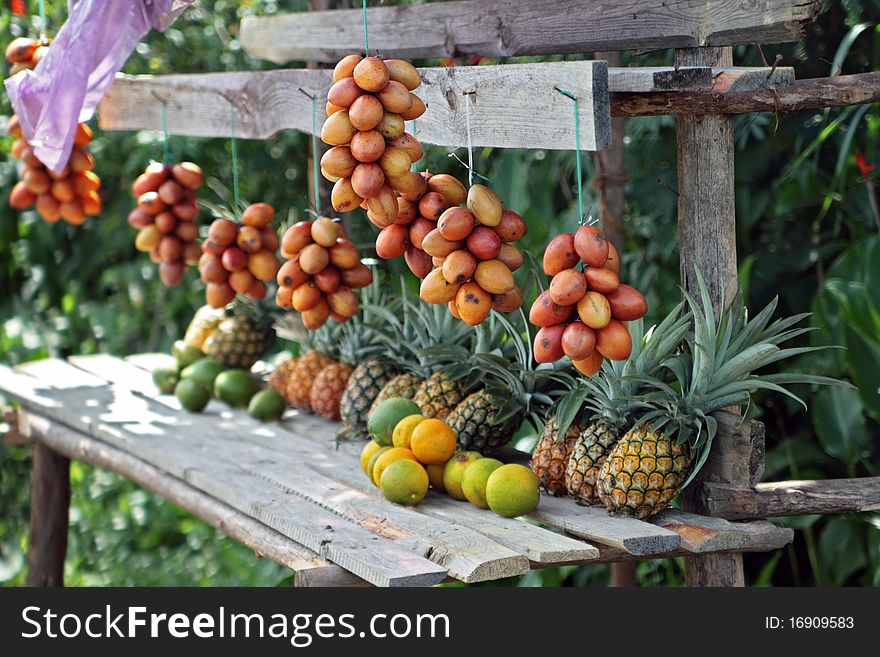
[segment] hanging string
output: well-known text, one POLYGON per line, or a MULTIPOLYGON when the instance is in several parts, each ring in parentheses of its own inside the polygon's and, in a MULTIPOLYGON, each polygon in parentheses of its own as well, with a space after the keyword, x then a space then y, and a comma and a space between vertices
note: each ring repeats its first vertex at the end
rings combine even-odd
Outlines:
POLYGON ((365 56, 369 58, 369 43, 368 39, 367 16, 367 4, 366 0, 363 0, 363 22, 364 44, 365 56))
POLYGON ((44 45, 47 41, 46 12, 45 11, 45 0, 39 0, 38 7, 39 7, 40 29, 40 43, 44 45))
POLYGON ((473 163, 472 140, 470 116, 470 97, 472 92, 465 92, 465 114, 467 139, 468 161, 468 179, 469 187, 473 185, 473 178, 474 172, 473 163))
POLYGON ((583 200, 582 169, 581 153, 580 130, 579 107, 579 102, 577 97, 569 91, 554 87, 557 92, 571 99, 574 103, 575 132, 576 152, 577 182, 579 211, 579 219, 578 223, 582 225, 585 220, 585 216, 583 200))
POLYGON ((167 124, 167 103, 164 101, 161 102, 161 120, 163 135, 163 164, 167 166, 170 160, 170 151, 169 136, 167 124))
POLYGON ((230 141, 233 183, 233 192, 234 206, 233 211, 236 215, 239 211, 240 201, 240 196, 238 172, 237 149, 236 139, 235 108, 234 101, 230 97, 229 101, 230 107, 230 116, 231 136, 230 141))

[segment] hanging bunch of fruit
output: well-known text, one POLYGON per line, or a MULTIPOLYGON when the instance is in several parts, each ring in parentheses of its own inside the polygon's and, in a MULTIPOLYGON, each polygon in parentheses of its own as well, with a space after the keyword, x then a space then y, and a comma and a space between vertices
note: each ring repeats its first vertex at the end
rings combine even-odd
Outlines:
POLYGON ((515 282, 513 274, 523 263, 523 254, 512 244, 527 233, 526 223, 516 212, 504 209, 498 196, 484 185, 473 184, 467 192, 466 207, 456 205, 442 211, 438 218, 437 226, 421 238, 421 247, 432 259, 433 269, 422 281, 419 298, 430 304, 447 304, 452 315, 471 325, 479 325, 488 317, 491 308, 501 312, 512 312, 522 306, 522 295, 515 282))
POLYGON ((213 308, 221 308, 231 302, 238 292, 255 300, 263 299, 266 294, 266 282, 274 279, 279 269, 280 263, 275 253, 279 245, 278 235, 270 225, 275 211, 271 205, 264 203, 256 203, 247 207, 241 214, 240 223, 228 218, 216 218, 210 225, 207 238, 202 244, 202 254, 199 260, 199 269, 202 280, 207 284, 206 293, 207 303, 213 308))
POLYGON ((552 277, 549 288, 538 296, 530 311, 529 321, 540 328, 535 337, 535 358, 540 363, 556 362, 567 355, 579 371, 590 376, 598 371, 604 359, 625 361, 632 352, 632 339, 625 323, 643 317, 647 311, 647 303, 643 295, 633 287, 621 283, 619 277, 620 262, 618 253, 599 228, 584 225, 575 233, 561 233, 548 244, 543 257, 544 273, 552 277))
POLYGON ((432 257, 423 249, 423 239, 437 228, 437 222, 447 209, 461 205, 466 201, 467 191, 463 184, 452 175, 423 172, 422 175, 428 183, 418 196, 406 195, 399 195, 397 199, 398 207, 397 219, 392 225, 380 226, 381 230, 376 240, 376 251, 378 256, 384 259, 392 259, 403 256, 409 268, 418 278, 423 279, 429 274, 434 265, 432 257))
POLYGON ((196 220, 200 210, 196 197, 196 191, 203 185, 204 177, 201 168, 192 162, 182 162, 172 166, 152 161, 132 184, 131 191, 137 202, 137 207, 128 215, 128 223, 138 231, 135 243, 136 249, 149 253, 151 260, 159 265, 159 277, 166 286, 175 286, 182 281, 186 268, 199 262, 202 250, 198 242, 199 230, 196 220))
POLYGON ((410 63, 402 60, 385 60, 375 57, 362 57, 356 54, 345 57, 336 65, 326 107, 328 116, 321 131, 322 140, 333 147, 320 159, 323 176, 335 183, 331 195, 332 206, 339 212, 351 211, 364 204, 373 222, 381 228, 395 223, 398 213, 396 192, 417 199, 424 191, 426 180, 411 169, 412 163, 422 158, 423 150, 418 141, 405 131, 405 120, 415 120, 425 112, 425 104, 412 91, 422 83, 419 73, 410 63))
POLYGON ((289 227, 281 238, 281 254, 287 261, 278 269, 276 280, 279 286, 276 296, 276 304, 284 309, 290 307, 301 313, 304 326, 311 331, 319 328, 330 318, 342 324, 357 313, 359 302, 353 290, 365 287, 372 282, 372 271, 361 262, 359 251, 347 237, 341 223, 323 216, 313 221, 301 221, 289 227))

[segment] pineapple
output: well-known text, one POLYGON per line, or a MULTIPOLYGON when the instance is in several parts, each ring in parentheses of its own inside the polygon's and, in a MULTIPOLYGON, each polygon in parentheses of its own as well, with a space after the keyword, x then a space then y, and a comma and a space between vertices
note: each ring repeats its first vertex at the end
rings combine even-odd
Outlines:
POLYGON ((564 435, 564 439, 560 439, 558 422, 555 416, 550 418, 546 424, 539 440, 534 449, 530 462, 530 467, 539 480, 543 489, 555 496, 561 496, 566 494, 565 474, 574 447, 581 433, 581 426, 576 422, 572 423, 564 435))
POLYGON ((290 406, 309 413, 312 409, 310 402, 310 395, 312 387, 316 379, 323 369, 336 362, 328 355, 317 349, 312 349, 299 358, 290 373, 285 394, 285 398, 290 406))
POLYGON ((383 401, 390 398, 397 397, 412 399, 423 382, 421 378, 412 373, 404 372, 406 373, 397 374, 386 383, 374 399, 370 407, 369 414, 383 401))
POLYGON ((290 357, 277 365, 268 378, 267 384, 270 389, 274 390, 285 397, 289 379, 298 361, 298 357, 290 357))
POLYGON ((275 315, 266 305, 239 297, 216 314, 209 314, 204 307, 198 311, 186 333, 185 342, 202 349, 207 356, 227 367, 249 370, 266 352, 270 346, 273 337, 272 324, 275 315))
POLYGON ((805 316, 793 316, 767 325, 776 306, 775 300, 749 321, 739 295, 730 307, 722 310, 717 322, 704 279, 696 270, 701 299, 699 304, 689 295, 685 295, 692 312, 694 331, 687 339, 688 349, 668 359, 664 366, 675 378, 672 385, 656 378, 642 378, 643 385, 652 391, 643 397, 644 406, 634 427, 621 438, 608 455, 599 472, 598 495, 610 512, 642 519, 647 518, 665 508, 674 496, 694 478, 706 460, 717 430, 717 422, 712 413, 726 407, 750 405, 752 393, 760 389, 780 391, 805 406, 804 402, 781 386, 792 383, 841 384, 832 379, 801 374, 753 375, 752 371, 771 363, 822 347, 781 349, 778 345, 809 330, 791 328, 805 316))
POLYGON ((464 400, 464 390, 461 382, 454 379, 445 371, 438 371, 427 377, 417 390, 413 398, 414 402, 418 405, 423 415, 429 418, 435 418, 446 421, 451 412, 464 400))
POLYGON ((665 360, 675 353, 690 325, 690 315, 682 312, 684 304, 680 304, 657 326, 645 333, 642 320, 631 322, 629 326, 633 344, 633 352, 627 361, 606 361, 597 375, 582 380, 580 386, 567 395, 567 404, 561 405, 564 424, 571 421, 571 413, 576 412, 584 429, 574 444, 565 474, 565 487, 569 495, 587 504, 601 505, 596 488, 600 469, 608 453, 631 424, 631 416, 641 403, 638 398, 642 386, 638 377, 656 376, 665 360))
POLYGON ((367 438, 366 426, 368 414, 373 401, 380 393, 385 384, 397 373, 396 367, 385 359, 372 358, 357 365, 351 375, 341 398, 340 407, 340 416, 343 426, 339 437, 360 438, 367 438))

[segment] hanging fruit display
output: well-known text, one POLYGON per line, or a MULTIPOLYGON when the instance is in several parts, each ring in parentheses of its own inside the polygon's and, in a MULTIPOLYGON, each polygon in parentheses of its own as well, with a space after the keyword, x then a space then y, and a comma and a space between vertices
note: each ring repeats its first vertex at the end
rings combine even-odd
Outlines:
POLYGON ((240 216, 240 223, 226 218, 215 218, 209 228, 207 239, 201 245, 202 254, 198 261, 201 278, 207 285, 206 292, 207 303, 214 308, 220 308, 231 302, 238 293, 258 301, 266 296, 266 282, 274 279, 279 270, 280 263, 275 253, 279 245, 278 235, 270 224, 274 216, 274 208, 266 203, 256 203, 247 207, 240 216))
POLYGON ((530 311, 529 321, 540 328, 534 342, 535 358, 540 363, 554 362, 568 356, 579 371, 588 376, 595 374, 604 360, 627 360, 632 350, 632 341, 625 322, 642 318, 647 313, 647 303, 643 295, 633 287, 621 283, 619 277, 620 262, 618 253, 599 228, 592 226, 581 226, 576 233, 563 233, 553 238, 546 248, 543 259, 544 272, 552 278, 549 288, 538 296, 530 311))
MULTIPOLYGON (((484 185, 476 184, 470 187, 465 198, 466 206, 452 205, 440 209, 439 202, 446 197, 440 193, 425 204, 428 212, 438 209, 436 226, 421 237, 420 246, 431 257, 434 268, 425 276, 420 289, 420 299, 431 304, 447 304, 452 315, 471 325, 479 325, 487 318, 491 309, 501 312, 511 312, 522 306, 522 295, 515 283, 513 274, 523 263, 523 255, 512 243, 525 235, 527 230, 526 222, 515 212, 504 209, 498 196, 484 185)), ((430 193, 421 199, 419 206, 429 197, 430 193)))
POLYGON ((276 304, 283 308, 292 308, 301 314, 304 326, 311 331, 323 326, 329 317, 339 323, 345 322, 357 313, 359 301, 353 290, 368 286, 372 281, 372 271, 361 262, 359 251, 347 237, 341 223, 326 217, 320 217, 312 221, 301 221, 289 227, 281 238, 281 255, 287 260, 277 271, 276 280, 279 286, 276 295, 276 304))
POLYGON ((372 219, 381 228, 395 224, 398 214, 395 192, 416 199, 425 192, 426 180, 411 169, 412 164, 423 157, 423 149, 416 138, 405 132, 405 121, 418 119, 426 109, 423 101, 411 92, 421 84, 419 72, 409 63, 402 60, 385 60, 353 54, 342 59, 333 71, 333 84, 328 93, 326 109, 328 116, 322 128, 321 139, 331 147, 321 159, 321 171, 334 185, 331 196, 332 205, 339 212, 352 211, 364 203, 372 219))
POLYGON ((418 278, 423 279, 428 275, 434 266, 432 258, 423 248, 423 241, 426 236, 437 228, 439 218, 447 209, 463 204, 467 197, 467 190, 457 178, 448 174, 439 174, 433 175, 427 172, 421 174, 428 182, 423 192, 416 197, 400 195, 397 196, 398 212, 396 223, 382 227, 376 241, 376 251, 378 256, 384 259, 391 259, 403 256, 409 268, 418 278))
POLYGON ((149 253, 151 260, 159 265, 159 277, 166 286, 175 286, 182 281, 186 268, 199 262, 202 250, 198 242, 199 230, 196 220, 200 211, 195 192, 202 186, 204 178, 201 168, 194 163, 184 162, 173 165, 151 162, 132 184, 131 191, 137 202, 137 207, 131 211, 127 222, 138 231, 134 244, 138 250, 149 253))

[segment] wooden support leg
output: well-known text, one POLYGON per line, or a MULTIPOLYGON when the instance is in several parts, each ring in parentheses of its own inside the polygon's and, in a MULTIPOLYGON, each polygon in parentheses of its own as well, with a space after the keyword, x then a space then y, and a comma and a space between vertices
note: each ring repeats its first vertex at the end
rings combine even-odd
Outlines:
MULTIPOLYGON (((694 115, 677 117, 679 215, 678 220, 682 285, 693 294, 698 293, 693 268, 699 266, 709 287, 713 302, 718 306, 723 294, 728 304, 737 291, 737 268, 735 214, 733 118, 725 115, 694 115)), ((744 586, 742 555, 738 553, 685 558, 686 582, 688 586, 744 586)), ((682 66, 732 66, 732 48, 697 48, 676 51, 676 64, 682 66)), ((747 485, 748 481, 729 481, 729 473, 716 465, 735 460, 738 456, 730 441, 716 440, 713 447, 715 465, 707 463, 700 476, 707 479, 747 485)), ((685 507, 688 511, 695 507, 695 501, 686 497, 685 507)), ((691 494, 700 487, 691 486, 691 494)))
POLYGON ((70 460, 38 442, 34 444, 31 493, 30 526, 27 585, 34 587, 63 587, 63 573, 67 542, 69 502, 70 498, 69 477, 70 460))
POLYGON ((372 587, 370 583, 338 566, 331 566, 297 570, 294 576, 294 588, 329 587, 372 587))

